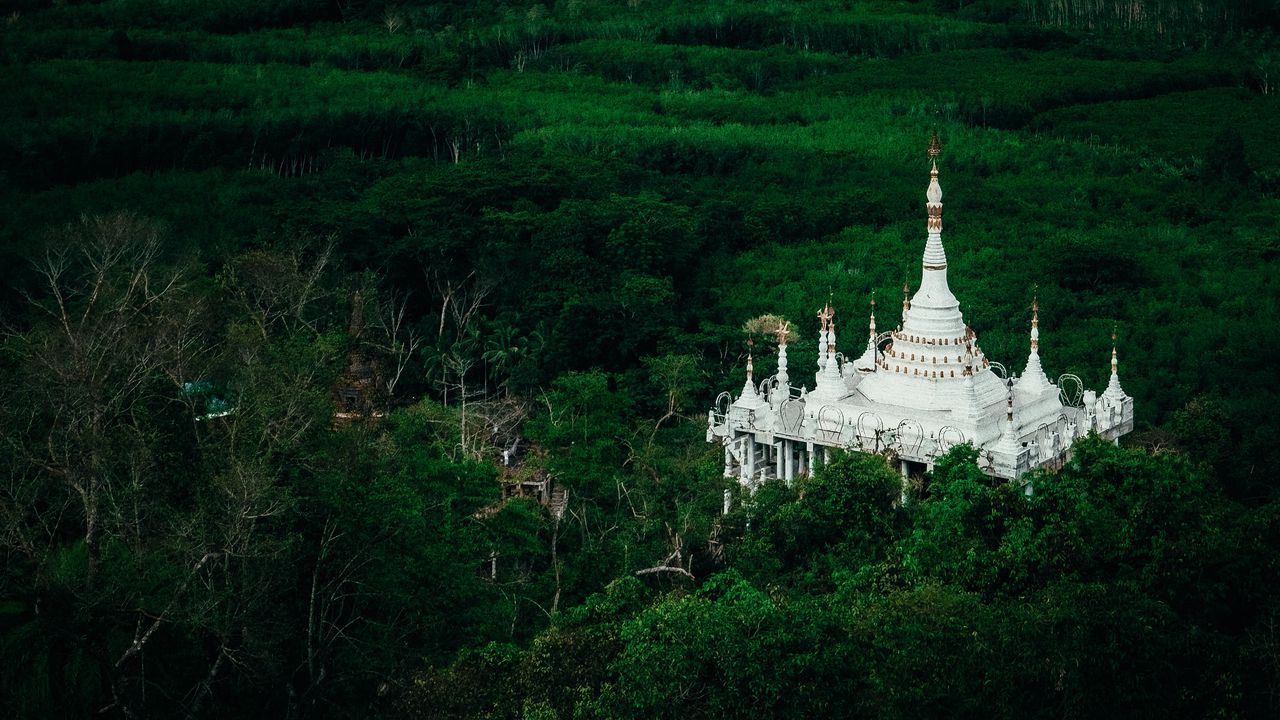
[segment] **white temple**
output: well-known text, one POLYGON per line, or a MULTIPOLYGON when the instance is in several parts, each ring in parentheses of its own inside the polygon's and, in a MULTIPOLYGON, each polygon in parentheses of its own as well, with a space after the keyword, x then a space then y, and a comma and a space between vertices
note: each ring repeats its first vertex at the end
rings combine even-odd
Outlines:
POLYGON ((737 477, 749 490, 770 477, 791 480, 827 460, 831 447, 890 454, 897 458, 904 477, 931 469, 935 459, 957 444, 970 443, 979 450, 979 466, 992 477, 1014 480, 1035 467, 1058 467, 1067 458, 1073 440, 1093 431, 1112 441, 1133 430, 1133 399, 1120 387, 1113 333, 1110 382, 1103 394, 1084 390, 1076 375, 1063 375, 1056 384, 1046 376, 1039 358, 1038 304, 1033 304, 1029 354, 1023 374, 1015 378, 983 354, 974 331, 965 324, 958 301, 947 284, 947 259, 942 241, 942 194, 936 166, 940 148, 935 134, 929 146, 932 168, 927 194, 927 233, 920 286, 913 297, 905 286, 901 327, 877 335, 873 302, 866 348, 852 361, 837 352, 834 313, 829 303, 820 313, 818 368, 812 388, 793 386, 788 370, 787 341, 791 329, 785 322, 775 329, 778 340, 778 374, 755 383, 750 355, 740 396, 722 393, 708 417, 708 440, 724 445, 726 476, 737 477))

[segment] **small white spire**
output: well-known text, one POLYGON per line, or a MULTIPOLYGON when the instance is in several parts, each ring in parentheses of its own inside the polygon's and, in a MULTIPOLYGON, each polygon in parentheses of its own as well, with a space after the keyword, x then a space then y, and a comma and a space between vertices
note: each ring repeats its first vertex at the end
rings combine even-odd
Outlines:
POLYGON ((870 302, 871 307, 869 325, 869 334, 864 352, 854 363, 846 363, 844 375, 850 376, 855 372, 869 373, 874 372, 878 364, 878 354, 876 345, 875 298, 873 292, 870 302))
POLYGON ((819 377, 826 367, 828 358, 829 333, 830 313, 830 304, 829 303, 823 309, 819 310, 816 316, 820 321, 820 327, 818 343, 818 368, 814 378, 819 377))
POLYGON ((1007 398, 1007 412, 1002 434, 996 447, 997 452, 1011 453, 1016 456, 1018 449, 1017 438, 1014 427, 1014 412, 1013 407, 1014 397, 1012 380, 1008 380, 1008 386, 1007 398))
POLYGON ((899 328, 900 330, 905 327, 910 308, 910 286, 908 282, 904 281, 903 289, 902 322, 899 328))
POLYGON ((819 310, 816 316, 820 321, 820 329, 818 345, 818 368, 815 374, 815 391, 822 387, 823 377, 829 367, 835 365, 836 361, 834 355, 834 324, 833 320, 834 312, 829 300, 825 306, 819 310))
POLYGON ((1039 330, 1038 329, 1038 296, 1033 296, 1031 329, 1030 338, 1030 348, 1033 353, 1038 351, 1039 330))
POLYGON ((1038 351, 1039 332, 1038 327, 1038 297, 1033 299, 1030 338, 1030 349, 1025 371, 1022 377, 1017 384, 1019 392, 1025 394, 1038 394, 1052 387, 1042 367, 1038 351))
POLYGON ((825 347, 820 357, 821 368, 815 376, 815 387, 813 395, 823 400, 835 400, 844 395, 846 391, 842 378, 836 352, 836 336, 834 316, 834 310, 829 301, 818 314, 824 328, 823 337, 825 347))
POLYGON ((981 419, 981 410, 973 381, 971 366, 967 366, 964 371, 964 379, 963 383, 966 396, 968 419, 977 425, 981 419))
POLYGON ((779 334, 781 338, 778 348, 778 370, 776 376, 779 382, 784 388, 788 388, 787 392, 789 392, 789 377, 787 371, 787 347, 785 334, 785 330, 779 334))
POLYGON ((1114 327, 1110 338, 1113 344, 1111 354, 1111 372, 1109 382, 1107 387, 1102 396, 1110 401, 1123 401, 1127 396, 1120 384, 1118 376, 1118 366, 1116 344, 1116 333, 1114 327))
POLYGON ((871 310, 870 309, 869 331, 869 337, 873 343, 876 335, 875 307, 876 303, 875 301, 874 290, 870 302, 871 310))
POLYGON ((748 339, 748 354, 746 366, 746 376, 741 394, 735 404, 752 408, 761 406, 764 402, 760 395, 754 380, 753 373, 753 344, 752 340, 748 339))
POLYGON ((838 381, 841 376, 837 354, 836 327, 834 319, 834 310, 828 305, 829 322, 828 335, 827 355, 828 359, 824 374, 828 377, 838 381))
POLYGON ((1019 461, 1025 451, 1019 444, 1013 418, 1013 409, 1014 395, 1012 378, 1005 384, 1008 389, 1007 398, 1007 411, 1001 434, 997 441, 991 449, 995 465, 1000 472, 1005 473, 1004 477, 1015 477, 1019 471, 1019 461))

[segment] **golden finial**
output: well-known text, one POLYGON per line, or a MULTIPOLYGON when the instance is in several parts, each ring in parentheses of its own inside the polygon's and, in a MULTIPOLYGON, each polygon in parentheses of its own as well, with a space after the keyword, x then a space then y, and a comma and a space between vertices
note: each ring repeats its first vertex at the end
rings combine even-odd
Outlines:
POLYGON ((935 129, 932 133, 932 135, 928 145, 928 155, 930 158, 935 160, 941 153, 941 147, 938 135, 935 129))

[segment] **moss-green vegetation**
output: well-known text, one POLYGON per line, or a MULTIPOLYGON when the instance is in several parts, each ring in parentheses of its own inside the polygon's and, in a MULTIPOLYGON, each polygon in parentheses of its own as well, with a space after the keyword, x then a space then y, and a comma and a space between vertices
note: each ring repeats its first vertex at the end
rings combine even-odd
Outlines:
MULTIPOLYGON (((1265 1, 1060 2, 1056 0, 735 2, 563 0, 555 3, 108 0, 74 3, 17 0, 0 20, 0 379, 0 708, 6 716, 169 715, 580 717, 873 716, 1275 716, 1277 707, 1278 390, 1280 150, 1272 137, 1280 70, 1275 9, 1265 1), (1122 381, 1137 400, 1140 427, 1123 450, 1087 443, 1061 475, 1037 477, 1034 498, 983 480, 959 450, 904 507, 877 458, 850 458, 792 488, 773 484, 723 518, 719 450, 703 442, 702 415, 716 393, 741 386, 746 319, 775 312, 795 322, 794 359, 813 354, 813 311, 832 293, 844 339, 860 337, 871 293, 888 328, 904 282, 916 283, 924 227, 925 140, 940 133, 951 282, 990 356, 1020 368, 1032 295, 1039 294, 1044 367, 1104 386, 1113 327, 1118 328, 1122 381), (380 416, 334 420, 360 378, 380 416), (550 508, 500 489, 549 479, 562 491, 550 508), (234 411, 213 419, 188 390, 214 386, 234 411)), ((756 374, 772 372, 770 352, 756 351, 756 374)))

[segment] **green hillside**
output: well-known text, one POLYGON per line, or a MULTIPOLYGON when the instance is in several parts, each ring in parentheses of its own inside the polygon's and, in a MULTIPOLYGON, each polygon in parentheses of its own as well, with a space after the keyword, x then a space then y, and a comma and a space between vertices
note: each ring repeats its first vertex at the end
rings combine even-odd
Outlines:
MULTIPOLYGON (((6 717, 938 717, 1274 717, 1280 710, 1280 413, 1280 169, 1280 9, 1272 0, 1033 0, 807 1, 567 0, 537 4, 299 0, 13 0, 0 23, 0 550, 0 709, 6 717), (1034 496, 984 478, 961 447, 901 501, 897 476, 880 458, 852 455, 791 487, 770 483, 749 499, 721 475, 722 449, 704 442, 705 412, 719 392, 742 387, 748 318, 776 312, 798 324, 792 363, 816 353, 814 311, 831 296, 844 339, 860 337, 873 293, 888 328, 904 281, 917 283, 925 230, 926 141, 939 134, 951 284, 988 355, 1020 370, 1035 296, 1045 371, 1105 387, 1114 330, 1125 389, 1135 397, 1139 427, 1120 448, 1086 440, 1061 473, 1036 475, 1034 496)), ((756 377, 775 370, 756 348, 756 377)))

